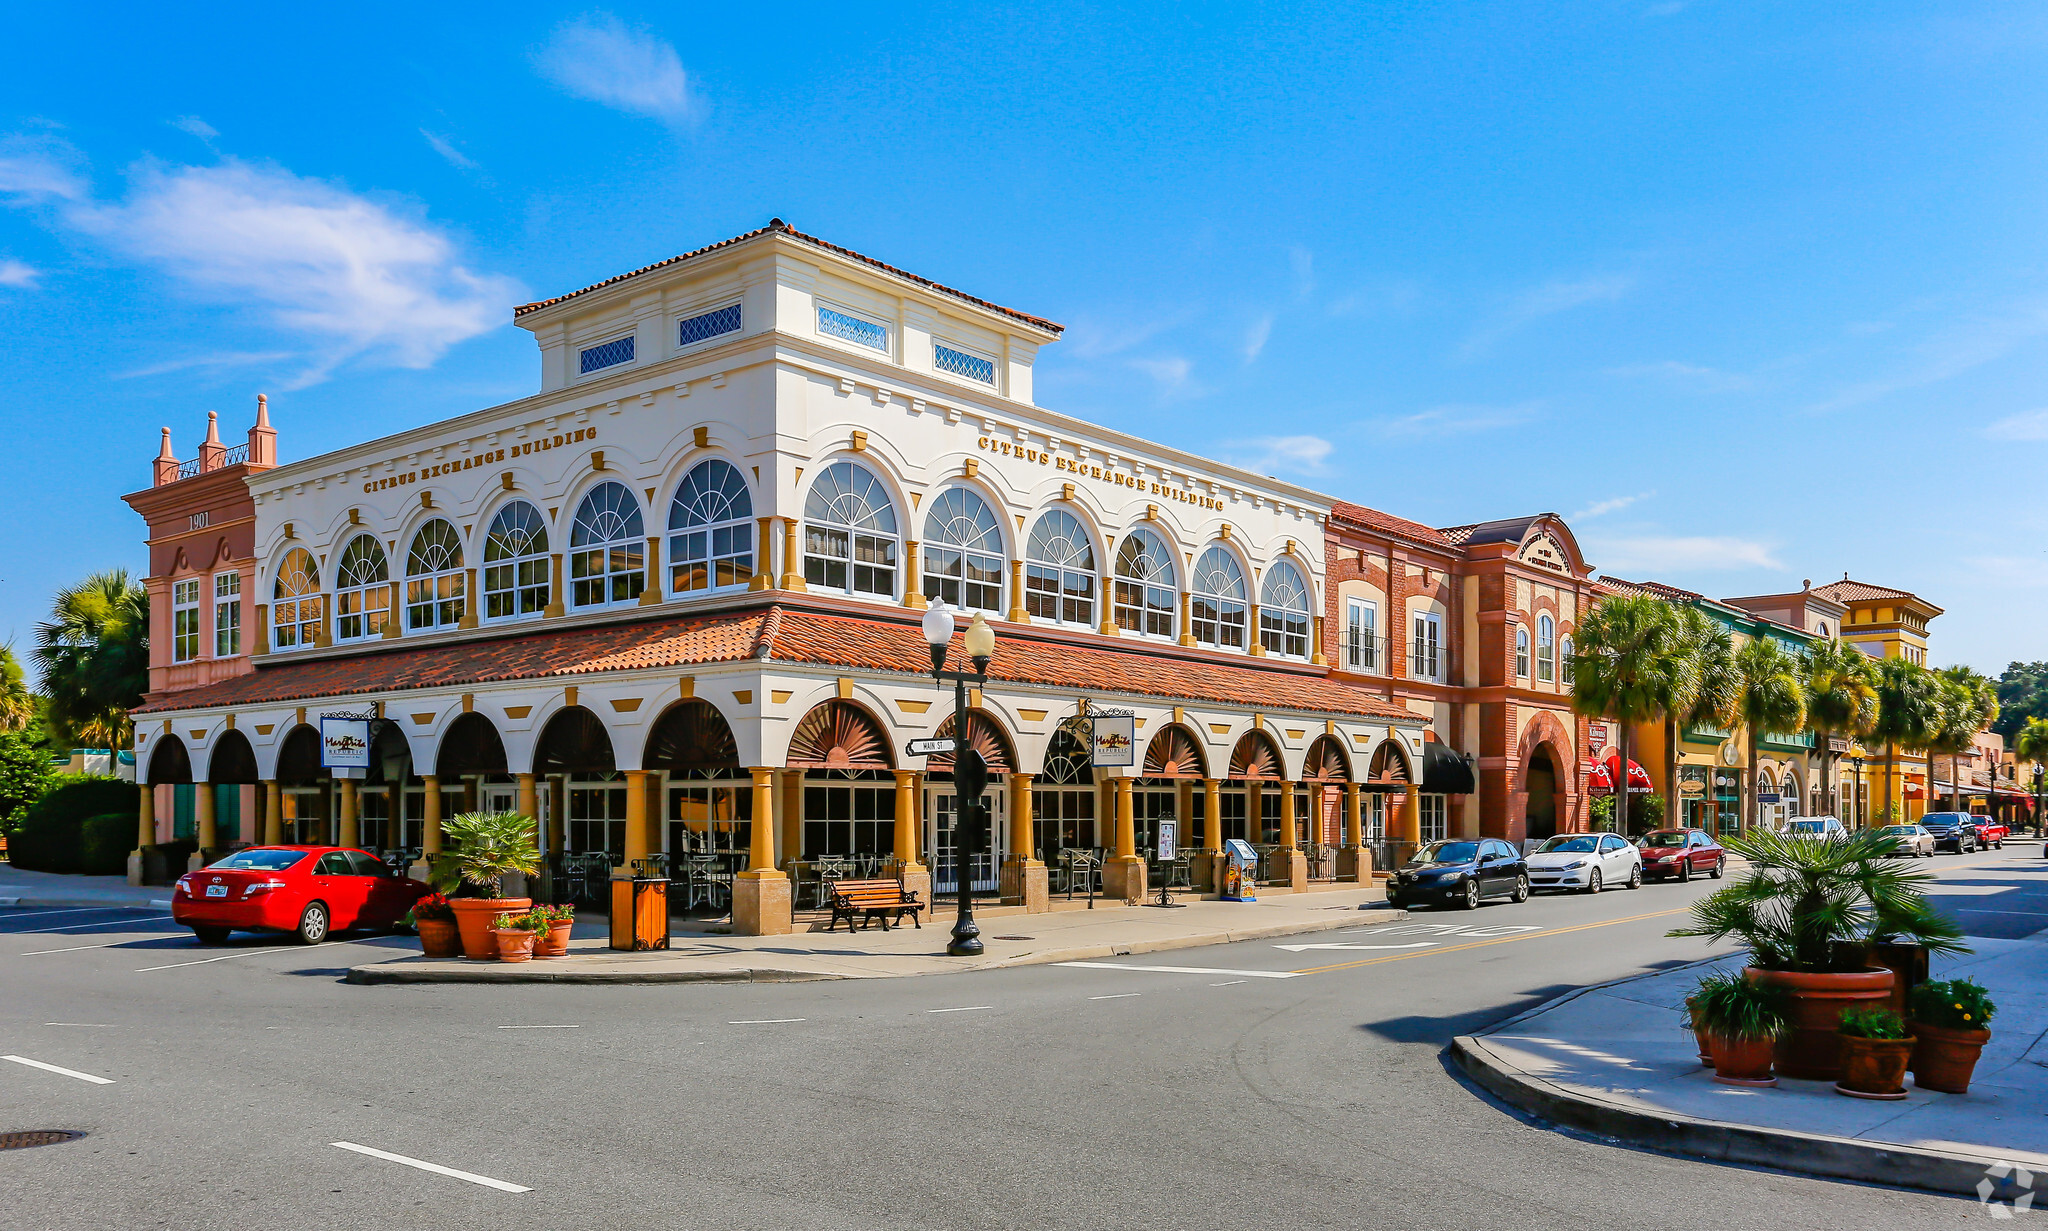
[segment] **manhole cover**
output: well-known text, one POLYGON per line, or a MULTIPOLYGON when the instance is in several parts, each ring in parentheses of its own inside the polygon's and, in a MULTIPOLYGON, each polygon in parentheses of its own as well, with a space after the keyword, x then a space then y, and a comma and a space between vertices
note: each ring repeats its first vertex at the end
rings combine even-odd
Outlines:
POLYGON ((71 1141, 85 1136, 83 1132, 71 1130, 32 1130, 0 1133, 0 1150, 29 1148, 71 1141))
POLYGON ((1010 935, 1006 936, 997 936, 993 939, 1004 941, 1030 941, 1035 939, 1034 937, 1018 935, 1010 935))

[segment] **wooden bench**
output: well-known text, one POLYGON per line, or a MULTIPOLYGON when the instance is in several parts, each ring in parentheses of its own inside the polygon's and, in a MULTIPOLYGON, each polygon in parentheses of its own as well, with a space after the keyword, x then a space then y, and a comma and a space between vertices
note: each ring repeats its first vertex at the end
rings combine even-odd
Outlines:
POLYGON ((831 918, 826 931, 833 931, 840 920, 845 918, 852 933, 856 916, 860 917, 863 930, 873 920, 879 919, 885 931, 889 930, 891 918, 898 924, 905 913, 909 914, 918 930, 922 925, 917 915, 926 907, 918 901, 916 891, 906 892, 898 881, 891 879, 841 879, 831 883, 831 918))

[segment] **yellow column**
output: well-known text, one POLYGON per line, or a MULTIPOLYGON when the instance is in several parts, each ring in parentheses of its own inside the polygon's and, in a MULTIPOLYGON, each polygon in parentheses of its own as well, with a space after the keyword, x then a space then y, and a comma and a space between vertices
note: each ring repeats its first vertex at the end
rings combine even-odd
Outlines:
POLYGON ((646 536, 647 551, 643 592, 639 600, 640 605, 655 605, 665 600, 665 591, 660 572, 660 556, 661 538, 654 536, 646 536))
POLYGON ((264 817, 263 842, 267 844, 282 844, 285 840, 283 814, 283 793, 280 785, 275 779, 262 782, 264 798, 264 817))
POLYGON ((356 847, 359 843, 359 805, 357 782, 353 779, 341 779, 340 784, 340 807, 338 845, 345 847, 356 847))
POLYGON ((1401 814, 1401 827, 1400 840, 1413 844, 1420 844, 1420 794, 1417 788, 1411 784, 1406 789, 1401 814))
POLYGON ((442 799, 439 776, 427 775, 422 777, 424 785, 422 851, 427 858, 442 851, 442 799))
POLYGON ((1248 653, 1253 656, 1264 656, 1267 652, 1263 644, 1260 623, 1260 608, 1258 603, 1248 604, 1247 622, 1248 653))
POLYGON ((1011 561, 1011 589, 1012 595, 1008 618, 1012 623, 1029 623, 1030 619, 1026 606, 1026 598, 1023 577, 1024 562, 1020 559, 1011 561))
POLYGON ((564 614, 566 598, 564 586, 563 556, 560 552, 552 554, 550 563, 551 577, 550 601, 544 608, 542 613, 543 617, 556 617, 564 614))
POLYGON ((1032 785, 1034 780, 1034 775, 1013 773, 1009 776, 1010 796, 1010 853, 1022 862, 1035 859, 1035 853, 1032 785))
POLYGON ((1222 851, 1222 821, 1220 803, 1221 780, 1206 777, 1203 782, 1206 818, 1205 831, 1205 848, 1213 854, 1222 851))
MULTIPOLYGON (((645 859, 649 853, 647 826, 647 809, 646 770, 626 770, 625 867, 628 874, 636 874, 640 871, 633 866, 635 861, 645 859)), ((521 800, 527 799, 533 788, 532 775, 521 775, 521 800)))
POLYGON ((1296 816, 1295 811, 1296 795, 1294 782, 1282 780, 1279 785, 1281 796, 1280 843, 1282 847, 1290 852, 1299 848, 1299 844, 1296 832, 1296 816))
POLYGON ((1179 643, 1183 646, 1193 646, 1198 643, 1192 632, 1190 617, 1190 596, 1187 590, 1181 590, 1179 598, 1179 643))
POLYGON ((915 771, 894 770, 896 786, 894 842, 896 862, 901 866, 907 867, 918 863, 918 816, 915 771))
POLYGON ((780 589, 792 591, 803 591, 807 588, 802 572, 802 558, 799 551, 797 518, 784 518, 784 571, 781 578, 780 589))
POLYGON ((1362 825, 1361 794, 1356 783, 1348 782, 1344 784, 1344 806, 1345 812, 1343 844, 1346 848, 1357 849, 1362 843, 1362 825))
POLYGON ((218 838, 215 813, 215 794, 210 782, 194 782, 195 818, 200 852, 210 852, 218 846, 218 838))
POLYGON ((783 795, 783 837, 785 862, 800 858, 802 845, 802 792, 803 770, 784 770, 782 783, 783 795))
POLYGON ((1132 788, 1133 780, 1127 777, 1115 778, 1116 822, 1116 840, 1115 857, 1121 861, 1136 858, 1134 807, 1132 788))
POLYGON ((918 566, 918 545, 917 541, 905 540, 904 545, 904 581, 901 605, 907 608, 924 608, 928 602, 922 592, 922 581, 918 566))
MULTIPOLYGON (((537 799, 537 776, 530 773, 516 775, 517 788, 516 807, 520 814, 531 819, 536 819, 538 814, 537 799)), ((631 841, 629 825, 628 844, 631 841)))
POLYGON ((156 844, 154 809, 154 787, 146 783, 140 786, 138 800, 137 849, 156 844))
POLYGON ((757 877, 782 875, 775 867, 773 832, 774 815, 772 779, 775 772, 772 768, 756 767, 750 769, 753 791, 752 818, 750 825, 749 865, 745 875, 757 877))
POLYGON ((774 588, 775 576, 772 565, 773 548, 772 523, 773 519, 769 517, 756 518, 758 525, 758 555, 754 565, 754 573, 748 584, 749 591, 760 591, 774 588))

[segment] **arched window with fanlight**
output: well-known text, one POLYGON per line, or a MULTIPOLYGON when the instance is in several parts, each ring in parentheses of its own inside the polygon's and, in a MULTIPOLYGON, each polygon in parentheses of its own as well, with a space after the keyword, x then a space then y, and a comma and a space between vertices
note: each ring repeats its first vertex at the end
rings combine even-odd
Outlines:
POLYGON ((452 524, 442 518, 428 521, 416 534, 408 552, 406 571, 406 630, 412 633, 457 627, 466 613, 466 580, 461 542, 452 524))
POLYGON ((1242 570, 1235 557, 1219 544, 1207 549, 1196 561, 1190 585, 1190 631, 1196 642, 1212 647, 1242 650, 1247 647, 1248 595, 1242 570))
POLYGON ((577 608, 594 608, 637 601, 645 586, 645 539, 643 518, 637 499, 622 483, 604 482, 591 489, 582 500, 570 529, 570 603, 577 608))
POLYGON ((713 458, 697 465, 686 475, 672 499, 668 517, 670 585, 672 595, 745 587, 754 577, 754 527, 750 491, 738 468, 725 461, 713 458))
POLYGON ((1091 537, 1079 519, 1063 509, 1053 509, 1040 516, 1027 540, 1025 576, 1027 614, 1033 619, 1094 628, 1097 569, 1091 537))
POLYGON ((1530 640, 1528 630, 1524 627, 1517 627, 1514 636, 1514 656, 1513 673, 1516 678, 1526 678, 1529 674, 1530 640))
POLYGON ((1003 537, 999 523, 985 500, 970 488, 954 487, 941 492, 927 511, 923 560, 923 593, 928 600, 945 602, 955 608, 1002 614, 1003 537))
POLYGON ((275 577, 271 615, 271 646, 275 651, 318 645, 324 606, 317 564, 309 551, 299 547, 287 553, 279 563, 275 577))
POLYGON ((486 619, 502 620, 541 616, 550 603, 552 582, 547 529, 538 509, 527 501, 513 501, 504 506, 493 518, 484 544, 482 584, 486 619))
POLYGON ((335 599, 336 641, 354 641, 383 635, 390 616, 389 568, 385 551, 372 534, 360 534, 346 544, 337 569, 335 599))
POLYGON ((899 530, 892 500, 882 482, 863 467, 843 461, 825 467, 814 481, 805 503, 804 566, 806 585, 851 594, 895 598, 899 530))
POLYGON ((1299 658, 1308 658, 1310 646, 1309 619, 1309 590, 1301 572, 1288 559, 1277 560, 1267 571, 1261 589, 1259 618, 1261 646, 1270 654, 1299 658))
POLYGON ((1142 527, 1131 532, 1119 547, 1115 565, 1114 620, 1119 629, 1147 636, 1173 638, 1176 634, 1178 588, 1172 554, 1158 534, 1142 527))
POLYGON ((1573 638, 1567 633, 1561 638, 1559 659, 1561 682, 1568 687, 1573 686, 1575 666, 1573 660, 1574 650, 1573 638))
POLYGON ((1537 623, 1536 654, 1536 665, 1537 679, 1542 682, 1553 682, 1555 678, 1555 623, 1551 616, 1544 614, 1539 616, 1537 623))

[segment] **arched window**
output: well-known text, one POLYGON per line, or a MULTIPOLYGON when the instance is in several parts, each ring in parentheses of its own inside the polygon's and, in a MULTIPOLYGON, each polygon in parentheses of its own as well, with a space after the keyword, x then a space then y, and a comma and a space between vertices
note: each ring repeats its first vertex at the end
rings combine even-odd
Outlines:
POLYGON ((1525 678, 1529 675, 1530 641, 1528 631, 1525 627, 1516 627, 1514 639, 1514 677, 1525 678))
POLYGON ((746 586, 754 576, 754 528, 750 492, 740 470, 724 460, 712 459, 698 464, 686 476, 673 497, 668 517, 671 594, 746 586))
POLYGON ((1555 678, 1555 623, 1547 613, 1539 616, 1537 624, 1536 661, 1537 680, 1551 683, 1555 678))
POLYGON ((1301 573, 1292 563, 1283 559, 1276 562, 1268 569, 1261 590, 1259 622, 1261 643, 1268 653, 1305 659, 1309 654, 1309 591, 1301 573))
POLYGON ((318 645, 323 611, 317 565, 309 550, 292 549, 280 562, 276 574, 272 607, 272 648, 277 650, 318 645))
POLYGON ((577 607, 597 607, 637 601, 645 586, 645 546, 644 525, 637 500, 623 484, 608 481, 593 488, 581 502, 571 528, 570 555, 571 604, 577 607))
POLYGON ((1561 682, 1568 687, 1574 683, 1573 638, 1568 634, 1562 638, 1560 645, 1560 674, 1561 682))
POLYGON ((805 504, 805 578, 808 585, 855 594, 895 597, 898 532, 895 511, 885 486, 868 470, 847 461, 828 465, 815 480, 805 504))
POLYGON ((407 557, 406 624, 407 631, 427 631, 458 626, 465 613, 466 588, 461 543, 453 526, 447 520, 437 519, 427 522, 415 536, 407 557))
POLYGON ((353 641, 382 635, 389 620, 390 595, 387 555, 372 535, 360 534, 346 545, 338 567, 336 582, 336 641, 353 641))
POLYGON ((1222 546, 1210 546, 1197 561, 1191 581, 1190 616, 1191 632, 1196 641, 1208 646, 1243 650, 1247 647, 1248 600, 1242 570, 1233 555, 1222 546))
POLYGON ((1114 617, 1118 628, 1145 635, 1170 638, 1175 636, 1177 588, 1172 554, 1158 535, 1140 527, 1124 539, 1117 553, 1114 598, 1114 617))
POLYGON ((1027 542, 1025 575, 1027 613, 1034 619, 1093 627, 1097 577, 1091 538, 1079 519, 1063 509, 1054 509, 1039 517, 1027 542))
POLYGON ((551 582, 548 537, 540 512, 530 503, 516 500, 503 507, 493 519, 484 546, 483 587, 486 619, 498 620, 541 615, 550 602, 551 582))
POLYGON ((954 608, 1001 613, 1004 560, 1002 531, 987 503, 971 489, 956 487, 942 491, 929 509, 926 523, 922 590, 928 600, 942 600, 954 608))

